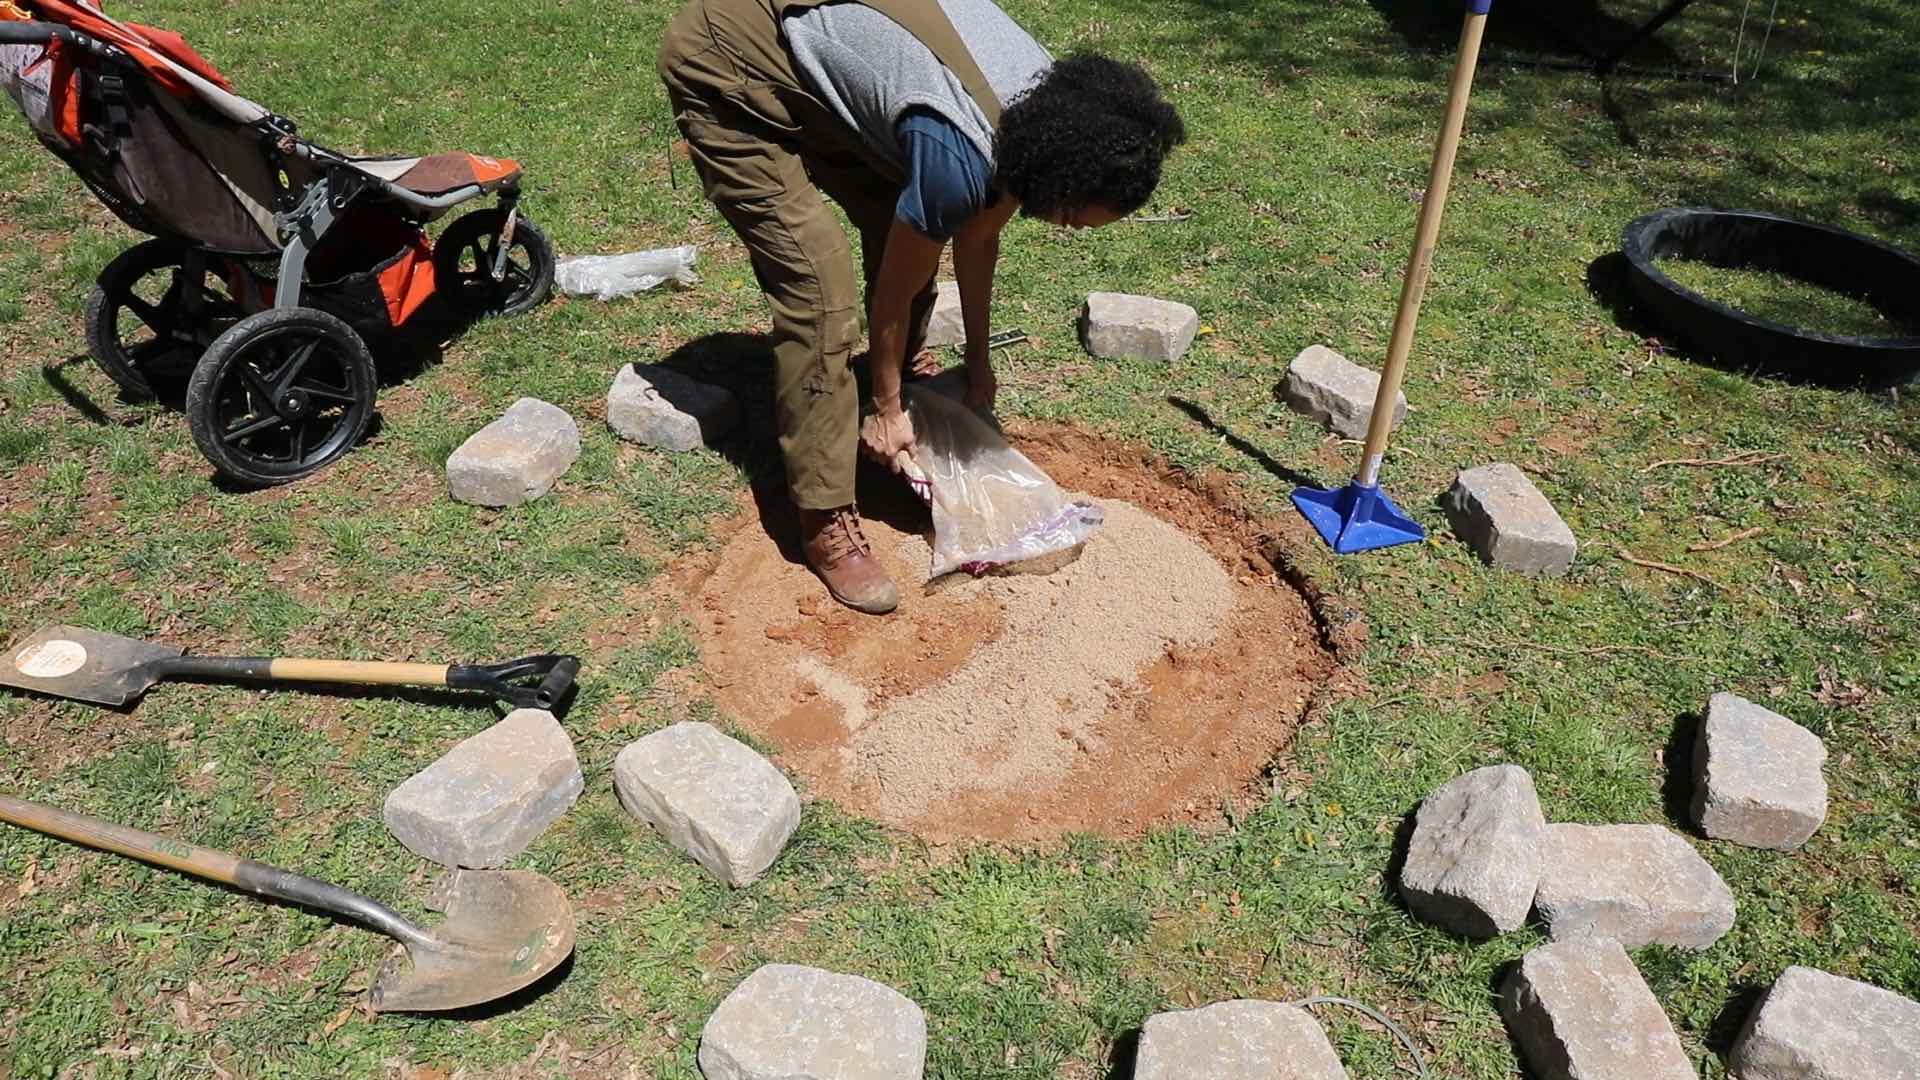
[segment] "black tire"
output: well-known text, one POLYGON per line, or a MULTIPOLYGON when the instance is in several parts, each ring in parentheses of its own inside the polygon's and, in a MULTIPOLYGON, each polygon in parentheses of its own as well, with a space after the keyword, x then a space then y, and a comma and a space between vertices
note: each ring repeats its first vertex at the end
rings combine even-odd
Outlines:
POLYGON ((1623 231, 1622 246, 1630 267, 1628 282, 1636 298, 1670 334, 1693 347, 1744 367, 1827 384, 1883 383, 1902 380, 1920 370, 1920 335, 1874 338, 1825 333, 1763 319, 1690 290, 1661 271, 1657 263, 1666 256, 1693 259, 1717 266, 1767 270, 1864 300, 1898 321, 1920 326, 1920 259, 1882 242, 1843 230, 1799 221, 1764 212, 1677 208, 1657 211, 1632 221, 1623 231))
POLYGON ((540 305, 551 295, 556 261, 551 244, 544 231, 523 215, 516 216, 505 276, 496 282, 490 272, 507 211, 496 208, 467 213, 448 226, 434 244, 435 289, 453 299, 462 309, 481 317, 520 315, 540 305))
POLYGON ((101 272, 84 308, 85 333, 90 355, 129 400, 144 401, 184 385, 206 347, 244 314, 222 281, 202 270, 196 283, 187 272, 188 249, 168 241, 152 239, 132 247, 111 261, 101 272), (196 289, 199 296, 189 301, 189 290, 196 289))
POLYGON ((287 308, 257 313, 236 323, 213 343, 194 370, 187 387, 186 410, 193 438, 204 455, 226 476, 253 487, 291 482, 323 468, 350 450, 365 432, 373 416, 377 387, 375 366, 366 344, 347 324, 335 316, 309 308, 287 308))

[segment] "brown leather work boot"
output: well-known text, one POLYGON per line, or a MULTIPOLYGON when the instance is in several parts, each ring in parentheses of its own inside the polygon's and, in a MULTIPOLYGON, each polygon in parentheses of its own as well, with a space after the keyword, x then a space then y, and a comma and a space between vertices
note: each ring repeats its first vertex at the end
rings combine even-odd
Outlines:
POLYGON ((803 553, 809 565, 826 585, 834 598, 849 607, 868 614, 886 614, 896 609, 900 599, 898 590, 881 564, 873 555, 869 543, 864 536, 856 507, 849 506, 831 510, 799 510, 803 553))

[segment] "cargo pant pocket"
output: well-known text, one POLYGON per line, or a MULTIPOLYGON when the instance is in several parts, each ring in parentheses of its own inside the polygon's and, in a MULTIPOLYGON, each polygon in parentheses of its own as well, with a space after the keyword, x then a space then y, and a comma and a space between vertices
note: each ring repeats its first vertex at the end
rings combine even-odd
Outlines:
POLYGON ((853 381, 851 362, 860 337, 859 310, 853 307, 825 311, 820 321, 817 353, 818 363, 806 382, 807 391, 816 394, 832 394, 844 384, 850 387, 853 381))

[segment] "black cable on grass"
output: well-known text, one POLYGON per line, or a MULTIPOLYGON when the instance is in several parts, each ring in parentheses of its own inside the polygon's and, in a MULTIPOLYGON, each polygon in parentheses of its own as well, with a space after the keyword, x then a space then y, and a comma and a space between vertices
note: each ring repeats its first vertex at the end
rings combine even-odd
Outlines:
POLYGON ((1367 1005, 1349 998, 1320 995, 1286 1003, 1294 1006, 1303 1007, 1319 1004, 1335 1004, 1347 1006, 1361 1012, 1387 1028, 1406 1049, 1413 1058, 1418 1076, 1425 1080, 1429 1075, 1424 1059, 1411 1038, 1400 1026, 1379 1011, 1367 1005))

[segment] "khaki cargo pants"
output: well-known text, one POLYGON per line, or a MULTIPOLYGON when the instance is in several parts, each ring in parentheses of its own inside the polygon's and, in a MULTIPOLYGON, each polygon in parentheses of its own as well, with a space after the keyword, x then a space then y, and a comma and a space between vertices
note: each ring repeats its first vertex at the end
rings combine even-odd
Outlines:
MULTIPOLYGON (((667 28, 657 66, 705 193, 749 249, 755 276, 771 307, 775 361, 776 415, 791 497, 803 509, 829 509, 852 504, 858 448, 859 392, 851 362, 859 342, 862 295, 856 283, 848 237, 821 197, 823 193, 840 205, 861 233, 863 267, 868 283, 877 272, 902 178, 896 170, 866 152, 856 132, 805 89, 779 31, 773 0, 691 0, 667 28)), ((934 297, 930 277, 914 303, 909 324, 908 357, 918 351, 934 297)))

